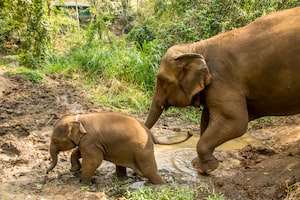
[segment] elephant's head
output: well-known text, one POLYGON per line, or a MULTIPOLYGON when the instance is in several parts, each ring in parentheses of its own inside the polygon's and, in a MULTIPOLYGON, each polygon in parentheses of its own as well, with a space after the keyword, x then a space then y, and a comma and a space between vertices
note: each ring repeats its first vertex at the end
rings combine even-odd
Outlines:
POLYGON ((150 111, 147 119, 145 124, 149 129, 154 125, 160 116, 163 110, 171 106, 179 107, 194 106, 200 106, 200 99, 199 94, 209 83, 210 85, 211 76, 203 56, 201 54, 193 53, 189 50, 187 45, 178 45, 170 48, 163 57, 162 61, 157 74, 156 87, 154 94, 150 111))
POLYGON ((53 133, 51 139, 50 150, 50 154, 52 159, 52 163, 51 166, 47 169, 47 173, 53 169, 56 166, 58 157, 58 153, 61 151, 66 151, 71 149, 79 145, 80 141, 81 140, 83 135, 86 134, 86 131, 82 124, 78 122, 73 121, 71 122, 67 122, 63 119, 61 119, 61 120, 57 122, 53 130, 53 133))

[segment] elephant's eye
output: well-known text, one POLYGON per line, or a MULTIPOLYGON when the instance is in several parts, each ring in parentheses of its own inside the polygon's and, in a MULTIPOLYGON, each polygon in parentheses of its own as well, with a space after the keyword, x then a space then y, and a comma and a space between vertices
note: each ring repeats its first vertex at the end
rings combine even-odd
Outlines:
POLYGON ((157 75, 157 80, 161 82, 168 82, 168 78, 160 74, 157 75))

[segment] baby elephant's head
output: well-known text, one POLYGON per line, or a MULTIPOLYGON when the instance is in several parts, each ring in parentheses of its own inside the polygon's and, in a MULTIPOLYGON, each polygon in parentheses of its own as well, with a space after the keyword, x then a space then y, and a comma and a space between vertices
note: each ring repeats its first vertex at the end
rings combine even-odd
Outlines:
POLYGON ((66 151, 71 149, 79 145, 81 138, 86 134, 86 130, 80 122, 70 121, 72 122, 67 122, 66 120, 62 119, 56 123, 56 124, 53 130, 52 137, 51 135, 50 154, 52 159, 52 163, 50 167, 47 169, 47 173, 53 169, 56 166, 58 157, 58 153, 61 151, 66 151))

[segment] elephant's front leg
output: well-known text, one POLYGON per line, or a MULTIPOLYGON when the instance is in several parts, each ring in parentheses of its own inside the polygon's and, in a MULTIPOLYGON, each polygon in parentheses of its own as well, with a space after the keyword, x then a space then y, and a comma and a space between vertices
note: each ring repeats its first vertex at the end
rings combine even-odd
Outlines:
POLYGON ((197 144, 197 149, 198 157, 193 160, 192 163, 195 168, 197 168, 198 172, 202 174, 209 174, 218 167, 218 161, 213 155, 214 149, 218 146, 229 140, 236 138, 242 135, 247 130, 248 118, 247 110, 245 109, 234 112, 232 110, 228 110, 228 112, 224 112, 224 110, 221 112, 209 112, 209 121, 203 120, 208 124, 205 129, 205 126, 201 126, 201 129, 204 128, 203 132, 197 144))
POLYGON ((90 185, 91 183, 91 179, 95 172, 98 167, 99 167, 103 160, 103 156, 102 152, 97 150, 90 149, 87 151, 82 151, 81 149, 82 161, 82 176, 81 183, 85 185, 90 185))
POLYGON ((72 152, 71 157, 71 167, 70 171, 73 172, 75 172, 80 171, 81 167, 81 164, 79 160, 81 157, 80 150, 78 147, 72 152))

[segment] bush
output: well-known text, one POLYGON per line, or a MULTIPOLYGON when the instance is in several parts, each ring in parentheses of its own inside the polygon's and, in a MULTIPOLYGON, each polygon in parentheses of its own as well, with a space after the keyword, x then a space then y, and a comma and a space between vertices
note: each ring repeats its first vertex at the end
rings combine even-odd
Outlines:
POLYGON ((41 68, 47 59, 47 49, 49 48, 49 44, 48 25, 47 20, 48 8, 47 1, 41 0, 23 1, 25 0, 4 0, 2 4, 0 12, 1 16, 9 16, 4 18, 0 18, 0 24, 1 28, 0 35, 1 35, 0 40, 1 51, 5 53, 21 53, 21 61, 25 66, 33 68, 41 68))
POLYGON ((34 83, 40 83, 45 81, 45 76, 44 74, 34 70, 24 69, 20 69, 20 74, 25 78, 34 83))
MULTIPOLYGON (((81 30, 81 35, 72 40, 72 43, 65 45, 64 49, 71 47, 68 53, 57 56, 53 55, 48 58, 51 62, 47 70, 53 72, 62 71, 69 76, 73 76, 71 72, 83 73, 88 82, 95 82, 99 83, 99 79, 108 89, 103 94, 108 96, 105 98, 101 96, 101 101, 107 102, 111 101, 114 104, 124 105, 137 104, 128 94, 134 96, 140 92, 150 96, 155 87, 156 73, 162 56, 166 49, 174 44, 192 42, 208 38, 219 33, 237 28, 246 25, 258 17, 270 12, 300 5, 299 0, 284 0, 280 1, 274 0, 271 1, 267 0, 256 1, 250 0, 230 0, 226 1, 216 0, 201 1, 197 0, 188 1, 182 0, 175 1, 163 0, 150 0, 138 8, 143 10, 138 10, 137 17, 133 23, 134 27, 126 37, 111 37, 109 31, 117 15, 115 11, 119 12, 119 8, 111 10, 99 5, 92 6, 91 10, 96 16, 92 21, 87 31, 81 30), (136 93, 123 88, 123 86, 135 88, 136 93), (116 83, 116 87, 111 86, 116 83), (126 95, 124 91, 128 91, 126 95)), ((60 39, 58 45, 63 41, 60 39)), ((104 3, 109 3, 109 1, 104 1, 104 3)), ((138 99, 144 99, 139 96, 138 99)))
POLYGON ((130 35, 136 37, 129 37, 129 39, 141 43, 141 40, 148 40, 146 33, 151 33, 151 39, 154 38, 164 44, 165 49, 172 45, 180 43, 193 42, 203 39, 205 39, 222 32, 234 29, 245 25, 257 18, 268 13, 275 11, 293 7, 300 5, 300 0, 282 0, 284 1, 272 0, 251 1, 247 0, 230 0, 226 1, 220 0, 210 0, 206 1, 194 0, 190 1, 180 0, 176 1, 158 0, 151 0, 149 4, 145 4, 144 8, 145 10, 137 20, 136 22, 136 27, 143 27, 143 30, 148 30, 141 33, 133 29, 130 35))
POLYGON ((145 92, 154 90, 155 81, 155 77, 161 53, 157 47, 158 45, 152 42, 142 44, 139 50, 134 46, 130 46, 123 40, 118 40, 112 39, 109 43, 104 42, 101 40, 95 40, 86 44, 79 44, 73 47, 69 54, 66 57, 67 62, 61 63, 66 67, 70 67, 85 72, 90 78, 97 77, 103 79, 108 79, 115 78, 129 83, 136 86, 145 92))

